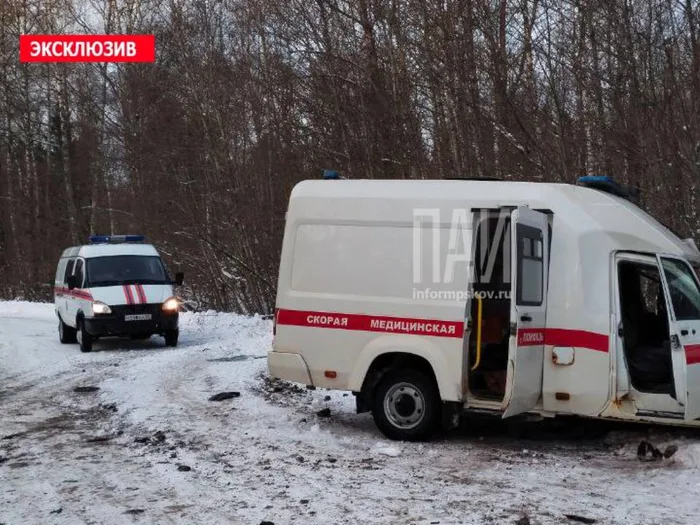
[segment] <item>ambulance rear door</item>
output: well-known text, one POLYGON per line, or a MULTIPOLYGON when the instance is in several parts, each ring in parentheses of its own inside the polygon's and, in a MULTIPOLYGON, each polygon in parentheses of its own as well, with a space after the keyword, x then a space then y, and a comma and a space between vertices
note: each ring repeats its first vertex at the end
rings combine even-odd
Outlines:
POLYGON ((542 394, 548 273, 549 249, 548 215, 520 206, 512 212, 511 257, 511 312, 510 316, 511 330, 509 349, 506 390, 502 406, 504 418, 530 411, 536 406, 542 394))

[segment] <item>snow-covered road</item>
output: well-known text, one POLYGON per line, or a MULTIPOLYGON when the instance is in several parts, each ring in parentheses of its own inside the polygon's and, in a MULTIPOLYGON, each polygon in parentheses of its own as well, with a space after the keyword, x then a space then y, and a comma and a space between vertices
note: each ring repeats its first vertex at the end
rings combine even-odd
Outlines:
POLYGON ((430 444, 390 443, 382 438, 368 414, 355 415, 352 397, 339 392, 311 391, 267 379, 265 355, 270 343, 270 322, 261 319, 214 313, 183 314, 180 347, 167 349, 159 337, 146 342, 99 341, 93 353, 81 354, 76 345, 59 345, 52 305, 0 302, 0 524, 173 524, 345 523, 418 524, 576 524, 565 514, 584 516, 605 524, 697 524, 700 520, 700 438, 635 426, 600 439, 575 440, 541 431, 519 439, 496 423, 479 422, 430 444), (636 457, 636 446, 643 437, 658 445, 676 443, 680 451, 669 461, 642 464, 636 457), (240 397, 218 402, 208 401, 210 395, 223 391, 239 391, 240 397), (329 419, 316 416, 326 406, 332 411, 329 419), (99 387, 91 392, 75 392, 75 387, 99 387))

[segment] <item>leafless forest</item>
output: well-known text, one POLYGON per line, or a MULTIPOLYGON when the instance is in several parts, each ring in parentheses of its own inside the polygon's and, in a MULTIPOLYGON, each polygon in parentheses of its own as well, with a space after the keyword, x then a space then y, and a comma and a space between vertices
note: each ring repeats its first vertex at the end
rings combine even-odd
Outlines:
POLYGON ((642 205, 684 235, 700 237, 697 196, 700 179, 700 2, 693 0, 0 0, 0 296, 5 298, 50 299, 55 261, 64 247, 83 242, 90 233, 144 233, 165 254, 171 269, 186 271, 189 297, 197 306, 264 314, 273 308, 278 255, 288 192, 297 181, 318 176, 327 167, 353 178, 495 177, 518 180, 573 181, 582 174, 608 174, 640 190, 642 205), (18 39, 20 33, 156 33, 156 64, 19 64, 18 39))

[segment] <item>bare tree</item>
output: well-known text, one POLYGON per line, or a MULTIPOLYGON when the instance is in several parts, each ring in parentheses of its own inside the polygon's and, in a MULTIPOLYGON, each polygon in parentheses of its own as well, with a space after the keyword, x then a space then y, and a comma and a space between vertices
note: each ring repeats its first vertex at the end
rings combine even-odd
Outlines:
POLYGON ((571 181, 586 173, 607 173, 641 190, 643 205, 686 236, 700 236, 697 192, 700 187, 700 51, 698 2, 642 0, 599 2, 532 0, 267 0, 7 0, 0 4, 0 251, 0 296, 49 299, 56 260, 63 247, 84 241, 88 233, 142 232, 163 251, 171 268, 188 272, 187 297, 196 305, 251 313, 272 311, 286 202, 294 183, 332 167, 353 178, 428 178, 448 176, 495 176, 522 180, 571 181), (154 33, 158 44, 156 64, 20 64, 17 45, 19 34, 75 32, 154 33))

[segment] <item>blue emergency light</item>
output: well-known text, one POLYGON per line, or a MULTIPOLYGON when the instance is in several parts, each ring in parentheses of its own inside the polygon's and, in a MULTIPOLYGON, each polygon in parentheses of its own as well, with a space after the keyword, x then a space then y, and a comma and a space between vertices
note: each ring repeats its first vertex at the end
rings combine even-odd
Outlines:
POLYGON ((326 180, 336 180, 340 178, 339 173, 335 170, 331 170, 325 169, 327 170, 323 170, 323 179, 326 180))
POLYGON ((89 237, 90 244, 102 244, 125 243, 136 243, 141 242, 146 238, 142 235, 94 235, 89 237))
POLYGON ((619 184, 612 179, 612 177, 606 176, 599 176, 590 175, 586 176, 583 176, 578 179, 578 183, 583 186, 595 189, 621 197, 627 199, 633 197, 633 193, 627 188, 619 184))

